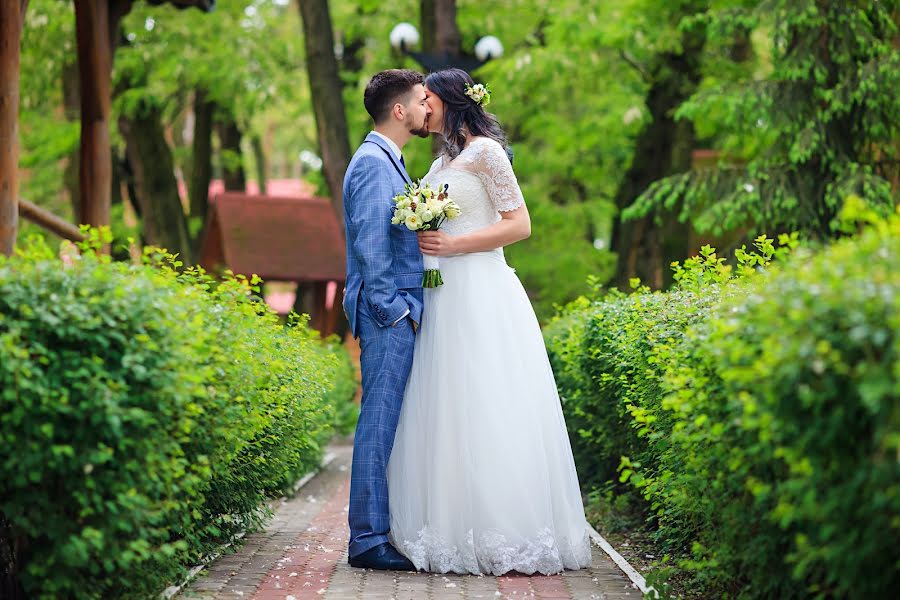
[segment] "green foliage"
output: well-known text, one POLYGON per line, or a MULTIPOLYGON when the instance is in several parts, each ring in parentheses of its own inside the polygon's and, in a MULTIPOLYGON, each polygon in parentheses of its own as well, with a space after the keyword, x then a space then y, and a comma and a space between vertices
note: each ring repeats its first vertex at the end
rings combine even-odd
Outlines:
POLYGON ((618 478, 622 457, 629 457, 631 471, 655 461, 646 437, 659 417, 662 393, 661 380, 666 366, 648 358, 648 352, 658 345, 678 343, 687 326, 705 317, 716 300, 716 294, 684 289, 670 294, 652 293, 642 287, 639 293, 627 295, 615 290, 609 291, 601 301, 578 300, 545 328, 545 337, 573 444, 573 450, 582 482, 589 489, 601 487, 618 478))
MULTIPOLYGON (((703 35, 699 92, 674 115, 690 122, 698 143, 720 151, 721 165, 661 179, 626 214, 649 214, 664 204, 701 231, 797 230, 830 237, 841 200, 853 191, 882 211, 896 200, 898 116, 898 53, 895 47, 897 1, 860 3, 741 0, 624 0, 614 3, 586 3, 581 0, 457 0, 457 16, 463 50, 470 53, 479 37, 496 34, 506 51, 474 74, 494 91, 491 107, 509 134, 516 155, 515 168, 532 215, 534 235, 507 252, 544 321, 555 306, 588 291, 584 283, 588 273, 605 282, 614 273, 610 239, 617 210, 612 203, 634 158, 636 138, 650 122, 649 93, 655 83, 669 80, 685 41, 703 35)), ((320 171, 307 172, 297 159, 302 150, 318 151, 297 4, 280 0, 220 0, 211 14, 137 2, 121 26, 125 40, 116 52, 113 138, 118 117, 148 106, 161 107, 180 173, 190 173, 188 107, 195 90, 202 89, 237 121, 244 132, 262 139, 271 177, 292 177, 298 170, 323 193, 326 185, 320 171)), ((24 32, 22 67, 22 195, 65 216, 71 213, 61 198, 61 159, 77 143, 77 126, 67 122, 61 110, 61 70, 74 57, 72 2, 31 0, 24 32)), ((389 3, 364 0, 330 3, 352 149, 372 126, 362 106, 362 92, 370 76, 383 68, 420 66, 390 48, 388 34, 397 22, 420 23, 420 3, 410 0, 389 3)), ((430 140, 413 139, 404 151, 413 178, 424 175, 433 158, 430 140)), ((246 167, 254 154, 246 147, 243 154, 246 167)), ((215 153, 216 168, 225 162, 215 153)))
MULTIPOLYGON (((713 45, 723 47, 752 31, 767 39, 760 49, 771 54, 771 69, 749 74, 743 71, 711 69, 699 93, 680 108, 677 117, 696 121, 723 152, 722 165, 660 179, 625 212, 626 217, 642 216, 660 205, 681 210, 680 218, 705 231, 720 232, 743 227, 802 231, 818 237, 834 236, 843 199, 853 192, 865 198, 884 215, 890 214, 897 201, 898 153, 896 142, 900 133, 900 101, 892 91, 900 86, 900 54, 896 47, 898 2, 861 3, 779 0, 772 2, 721 2, 707 14, 681 24, 682 28, 705 27, 713 45)), ((723 65, 726 57, 720 55, 715 65, 723 65)))
POLYGON ((183 270, 173 256, 148 248, 143 265, 113 263, 89 250, 110 240, 93 230, 82 255, 62 264, 44 244, 32 244, 11 260, 0 260, 0 451, 0 516, 12 528, 3 545, 19 547, 19 577, 30 598, 130 598, 155 596, 182 568, 237 531, 258 524, 265 515, 264 500, 288 489, 297 477, 316 466, 339 414, 346 414, 356 385, 345 354, 338 359, 332 342, 325 346, 300 320, 285 326, 249 292, 259 282, 234 276, 217 283, 196 269, 183 270))
POLYGON ((331 363, 331 371, 323 376, 324 380, 333 383, 333 388, 327 393, 327 403, 335 408, 334 428, 337 433, 347 435, 352 434, 355 430, 359 414, 359 406, 356 401, 356 394, 359 384, 354 366, 347 348, 338 339, 336 335, 326 339, 324 344, 317 347, 322 353, 330 355, 334 360, 329 359, 331 363))
MULTIPOLYGON (((20 138, 20 196, 38 204, 71 221, 72 205, 64 195, 63 160, 79 146, 79 123, 63 110, 63 72, 67 65, 73 68, 76 54, 74 13, 71 3, 57 0, 38 0, 30 2, 26 11, 21 43, 19 132, 20 138)), ((44 230, 24 220, 20 220, 20 234, 23 239, 32 234, 44 234, 44 230)))
POLYGON ((896 539, 900 529, 900 469, 897 462, 900 436, 900 312, 894 299, 900 292, 900 215, 881 221, 854 198, 844 222, 871 222, 861 234, 815 252, 800 248, 784 261, 768 265, 783 250, 798 247, 796 237, 782 236, 778 250, 766 237, 757 240, 757 252, 742 251, 738 269, 729 269, 710 248, 676 269, 680 281, 670 293, 643 291, 575 303, 547 329, 547 339, 583 482, 602 489, 618 474, 615 490, 640 502, 667 554, 652 578, 663 590, 666 577, 678 572, 691 578, 687 585, 701 597, 836 597, 861 598, 886 596, 898 583, 896 539))
MULTIPOLYGON (((583 2, 572 0, 551 3, 517 0, 459 1, 456 6, 463 51, 471 53, 479 37, 492 34, 501 39, 506 51, 502 58, 493 60, 474 74, 477 81, 489 84, 493 93, 490 110, 495 113, 509 135, 515 154, 514 166, 532 217, 532 238, 508 248, 508 257, 524 284, 542 321, 553 315, 554 305, 564 303, 589 290, 584 282, 589 274, 608 280, 612 275, 614 258, 608 250, 613 196, 617 181, 630 157, 630 138, 640 125, 640 113, 623 124, 623 115, 642 101, 640 79, 610 49, 600 47, 596 29, 609 22, 608 8, 586 7, 583 2)), ((370 76, 381 69, 403 67, 422 69, 412 60, 390 49, 388 34, 394 25, 405 20, 419 26, 419 2, 406 1, 393 3, 331 3, 336 39, 343 49, 342 76, 346 84, 344 98, 353 149, 371 128, 371 120, 363 109, 362 95, 370 76)), ((433 159, 431 140, 412 139, 403 152, 413 178, 424 176, 433 159)))
POLYGON ((116 52, 115 74, 119 83, 124 78, 134 83, 122 91, 117 100, 117 108, 128 115, 139 109, 141 103, 148 99, 173 111, 181 110, 186 92, 198 88, 206 90, 208 97, 232 113, 245 131, 262 124, 254 121, 270 102, 299 102, 297 81, 302 43, 295 7, 270 1, 236 0, 219 0, 213 13, 205 13, 195 10, 177 11, 166 5, 155 7, 145 3, 136 3, 133 10, 123 21, 123 30, 127 41, 116 52))
POLYGON ((639 75, 615 51, 616 12, 623 9, 607 4, 565 0, 551 4, 535 3, 527 18, 497 19, 518 2, 494 2, 476 11, 473 5, 460 8, 460 26, 463 33, 471 31, 470 48, 479 35, 497 34, 507 47, 507 55, 486 65, 476 76, 490 85, 494 95, 489 109, 497 114, 508 133, 515 153, 514 167, 532 216, 532 238, 507 248, 508 257, 531 296, 540 320, 545 321, 553 314, 555 304, 563 304, 588 291, 585 282, 589 274, 608 282, 615 269, 615 257, 609 250, 615 191, 632 158, 633 142, 646 115, 643 105, 644 84, 639 75))

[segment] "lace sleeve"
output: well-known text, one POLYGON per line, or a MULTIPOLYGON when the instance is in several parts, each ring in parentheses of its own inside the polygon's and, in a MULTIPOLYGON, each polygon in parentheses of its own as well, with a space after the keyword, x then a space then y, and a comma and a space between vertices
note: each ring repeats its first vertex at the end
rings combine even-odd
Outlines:
POLYGON ((515 210, 524 204, 524 199, 516 177, 509 159, 504 149, 496 141, 489 139, 480 140, 479 150, 474 158, 472 167, 482 182, 496 210, 500 212, 505 212, 515 210))

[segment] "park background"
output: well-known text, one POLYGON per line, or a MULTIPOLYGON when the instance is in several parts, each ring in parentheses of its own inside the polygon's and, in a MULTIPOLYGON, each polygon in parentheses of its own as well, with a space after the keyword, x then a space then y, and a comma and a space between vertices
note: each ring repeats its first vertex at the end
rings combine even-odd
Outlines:
MULTIPOLYGON (((76 594, 88 580, 105 592, 150 593, 235 531, 261 523, 260 503, 314 466, 331 433, 352 430, 355 388, 351 348, 312 331, 339 332, 339 273, 313 274, 324 247, 342 246, 340 180, 352 151, 372 127, 360 101, 370 75, 387 67, 420 68, 411 51, 477 67, 474 78, 491 86, 493 110, 509 135, 516 172, 532 217, 532 237, 506 250, 544 327, 593 524, 653 549, 643 566, 657 590, 702 597, 880 597, 897 584, 900 492, 900 326, 897 204, 900 197, 900 9, 897 2, 633 0, 612 3, 569 0, 400 1, 178 0, 3 0, 0 95, 0 251, 14 256, 0 264, 0 366, 4 488, 0 496, 6 577, 34 593, 76 594), (227 235, 241 237, 241 218, 274 208, 254 193, 296 197, 306 219, 327 224, 305 238, 272 217, 256 233, 268 244, 234 247, 267 263, 288 264, 282 281, 260 282, 249 272, 198 271, 223 192, 237 193, 242 209, 227 235), (256 298, 291 293, 298 281, 295 307, 313 320, 286 326, 256 298), (421 39, 403 50, 391 45, 390 34, 403 21, 416 25, 421 39), (501 41, 504 53, 472 59, 477 44, 488 35, 501 41), (109 229, 73 230, 66 222, 109 229), (59 232, 82 246, 60 245, 59 232), (142 481, 149 464, 161 474, 142 481)), ((430 140, 413 140, 404 152, 412 177, 424 175, 436 149, 430 140)))

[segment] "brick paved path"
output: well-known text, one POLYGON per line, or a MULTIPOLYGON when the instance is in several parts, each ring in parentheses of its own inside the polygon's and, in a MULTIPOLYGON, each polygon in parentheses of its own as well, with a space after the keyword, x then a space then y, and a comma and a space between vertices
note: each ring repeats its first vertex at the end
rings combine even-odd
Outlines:
POLYGON ((292 499, 283 501, 266 530, 247 536, 236 553, 224 555, 207 567, 178 597, 187 599, 302 600, 314 599, 337 600, 366 600, 551 599, 639 599, 642 595, 599 548, 594 547, 593 566, 588 570, 569 572, 556 576, 469 576, 384 572, 351 568, 347 563, 349 472, 352 448, 346 445, 331 447, 337 457, 292 499))

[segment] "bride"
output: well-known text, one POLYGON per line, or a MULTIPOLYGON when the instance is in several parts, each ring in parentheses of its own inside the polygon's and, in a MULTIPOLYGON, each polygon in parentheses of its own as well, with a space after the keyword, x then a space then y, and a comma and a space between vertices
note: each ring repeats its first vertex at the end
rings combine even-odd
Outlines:
POLYGON ((505 136, 495 117, 482 108, 490 98, 463 70, 451 69, 432 73, 425 81, 427 101, 432 111, 427 128, 443 136, 446 146, 423 180, 434 188, 447 183, 449 196, 462 208, 461 216, 445 223, 442 230, 418 234, 421 252, 439 257, 444 285, 425 290, 425 306, 388 471, 391 542, 422 571, 501 575, 511 571, 548 574, 587 567, 592 559, 589 537, 574 463, 558 395, 537 319, 516 274, 506 263, 502 247, 530 236, 530 219, 507 152, 505 136))

